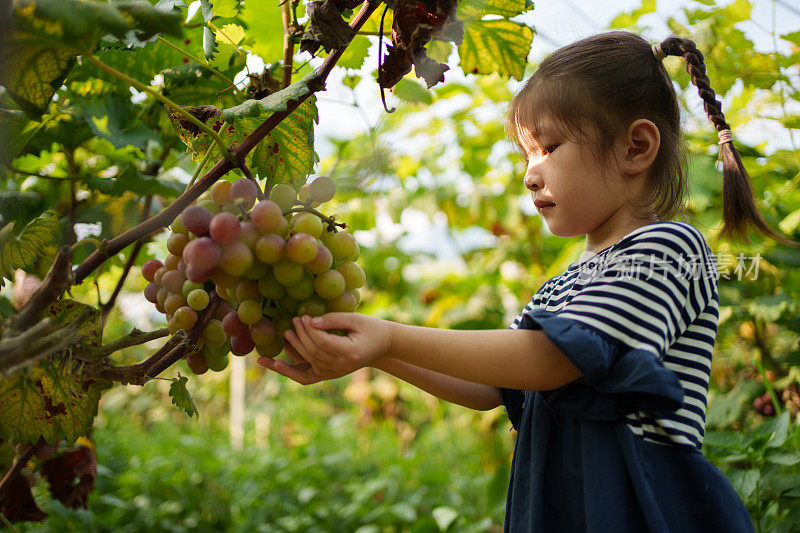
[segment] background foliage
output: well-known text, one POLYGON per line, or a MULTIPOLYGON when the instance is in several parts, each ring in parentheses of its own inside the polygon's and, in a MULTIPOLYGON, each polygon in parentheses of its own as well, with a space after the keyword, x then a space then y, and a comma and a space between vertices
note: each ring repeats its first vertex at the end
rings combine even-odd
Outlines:
MULTIPOLYGON (((513 435, 502 409, 481 413, 446 404, 373 370, 305 389, 251 366, 247 373, 246 445, 239 451, 227 442, 228 373, 189 378, 200 418, 189 419, 169 405, 168 382, 152 382, 143 388, 118 386, 104 393, 91 437, 98 454, 97 489, 90 494, 88 511, 69 510, 48 496, 44 480, 34 490, 49 519, 22 529, 232 530, 491 531, 501 526, 513 435)), ((335 155, 317 163, 317 173, 330 175, 338 182, 337 211, 356 229, 368 282, 360 312, 414 324, 455 328, 504 328, 544 280, 563 271, 582 252, 582 240, 553 237, 525 203, 521 164, 504 144, 503 115, 514 88, 500 74, 521 74, 499 60, 498 74, 468 77, 428 89, 410 74, 393 91, 403 102, 362 137, 334 139, 335 155), (430 224, 425 242, 404 228, 430 224)), ((751 246, 714 240, 721 220, 721 174, 716 167, 716 139, 679 59, 666 59, 686 111, 691 191, 686 219, 699 227, 719 257, 760 256, 758 277, 727 264, 729 279, 720 278, 720 326, 713 361, 705 453, 730 479, 746 503, 759 531, 800 531, 800 435, 796 414, 800 406, 800 252, 754 238, 751 246)), ((178 195, 196 166, 153 99, 131 94, 128 87, 79 62, 42 121, 21 131, 27 144, 17 148, 0 197, 1 226, 13 219, 17 232, 31 221, 59 221, 62 242, 73 242, 82 235, 110 238, 139 220, 145 196, 151 196, 154 213, 178 195), (163 159, 157 176, 147 176, 140 164, 163 159)), ((800 120, 800 30, 773 37, 790 43, 792 52, 758 51, 737 24, 750 17, 751 2, 738 0, 732 3, 692 2, 668 24, 678 35, 691 35, 705 55, 709 77, 734 131, 759 131, 767 121, 782 125, 795 143, 800 120)), ((144 81, 160 74, 166 95, 180 104, 214 103, 226 109, 240 102, 223 84, 203 70, 191 70, 176 51, 160 41, 131 54, 110 48, 97 54, 103 61, 144 81)), ((745 145, 736 140, 766 218, 794 239, 800 239, 800 150, 768 150, 766 139, 745 145)), ((233 36, 247 26, 242 40, 218 38, 213 66, 232 79, 245 65, 234 45, 273 60, 282 54, 278 11, 267 2, 246 4, 244 10, 220 1, 216 26, 233 36)), ((151 311, 138 300, 145 283, 135 272, 102 333, 107 341, 126 334, 133 323, 151 327, 151 311)), ((74 299, 92 305, 109 297, 126 259, 126 252, 108 261, 96 280, 73 289, 74 299)), ((655 8, 645 0, 639 9, 616 17, 611 26, 647 32, 640 19, 655 8)), ((46 253, 22 255, 25 269, 43 276, 54 250, 54 241, 39 243, 46 253)), ((358 36, 342 61, 353 69, 363 66, 372 37, 358 36)), ((187 29, 181 45, 198 57, 204 55, 202 26, 187 29)), ((23 277, 2 290, 0 312, 9 313, 23 277)), ((164 254, 165 244, 157 235, 136 262, 164 254)), ((119 362, 140 361, 148 352, 141 347, 121 351, 119 362)), ((492 70, 485 51, 467 72, 492 70)), ((348 84, 376 83, 352 70, 348 84)), ((494 24, 515 24, 512 12, 494 24)), ((439 57, 462 52, 443 46, 439 57)))

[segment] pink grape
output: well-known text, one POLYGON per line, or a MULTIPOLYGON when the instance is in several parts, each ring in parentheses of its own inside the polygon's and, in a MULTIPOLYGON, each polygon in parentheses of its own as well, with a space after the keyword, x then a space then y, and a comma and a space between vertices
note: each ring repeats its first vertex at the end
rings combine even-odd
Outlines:
POLYGON ((170 270, 164 274, 162 278, 161 285, 171 292, 176 293, 182 292, 182 288, 183 284, 186 280, 177 270, 170 270))
POLYGON ((144 291, 144 295, 147 300, 152 303, 158 303, 158 298, 157 300, 158 291, 162 288, 158 283, 152 282, 145 287, 144 291))
POLYGON ((317 216, 311 213, 304 212, 298 214, 293 218, 292 227, 295 233, 305 233, 310 235, 315 238, 317 238, 322 234, 323 226, 321 219, 317 216))
POLYGON ((164 303, 164 307, 168 315, 174 315, 177 309, 187 305, 186 299, 181 294, 177 293, 170 293, 167 297, 164 303))
POLYGON ((246 178, 241 178, 232 183, 230 191, 230 199, 236 203, 241 205, 243 209, 248 210, 252 207, 255 202, 258 195, 258 187, 254 182, 246 178))
MULTIPOLYGON (((157 303, 156 301, 157 306, 161 306, 163 308, 165 302, 167 297, 170 293, 164 287, 160 287, 157 292, 157 297, 156 295, 157 303)), ((161 312, 166 313, 163 309, 161 312)))
POLYGON ((187 268, 190 265, 203 271, 208 271, 214 269, 220 261, 222 250, 213 240, 207 237, 201 237, 195 239, 185 246, 183 253, 183 258, 187 264, 187 268))
POLYGON ((156 272, 159 268, 163 267, 163 263, 157 259, 151 259, 142 264, 142 274, 145 279, 150 282, 154 282, 154 276, 156 272))
POLYGON ((182 233, 175 233, 170 236, 167 242, 167 248, 170 253, 176 256, 181 256, 184 247, 188 244, 190 240, 188 236, 182 233))
POLYGON ((195 283, 204 283, 210 279, 212 274, 213 270, 204 270, 196 267, 195 265, 191 264, 186 267, 186 275, 189 280, 195 283))
POLYGON ((259 322, 253 325, 250 331, 251 337, 256 346, 269 344, 275 340, 276 331, 272 322, 268 319, 262 318, 259 322))
POLYGON ((358 305, 358 302, 353 292, 345 290, 338 298, 327 300, 328 310, 332 312, 351 312, 355 311, 358 305))
POLYGON ((187 357, 186 362, 191 371, 196 375, 201 375, 206 373, 209 369, 206 358, 201 352, 196 352, 191 354, 187 357))
POLYGON ((346 261, 337 266, 335 270, 339 272, 344 277, 345 283, 345 290, 349 291, 363 286, 366 280, 366 275, 359 265, 350 261, 346 261))
POLYGON ((217 243, 221 245, 225 245, 234 242, 239 236, 241 232, 241 226, 239 221, 236 216, 230 213, 223 212, 216 215, 212 218, 209 228, 209 232, 212 239, 217 243))
POLYGON ((168 270, 166 267, 162 266, 155 271, 153 281, 160 284, 163 276, 168 270))
POLYGON ((236 355, 243 356, 252 352, 255 347, 255 345, 249 334, 231 337, 231 352, 236 355))
POLYGON ((252 222, 261 233, 267 233, 279 227, 280 221, 283 217, 280 206, 271 200, 262 200, 254 206, 251 213, 252 222))
POLYGON ((343 276, 336 270, 328 270, 322 274, 318 275, 313 283, 317 294, 321 297, 328 300, 338 298, 345 291, 345 281, 343 276))
POLYGON ((168 254, 164 261, 164 267, 168 270, 177 270, 179 262, 182 257, 172 254, 168 254))
POLYGON ((323 245, 318 245, 317 254, 313 260, 305 264, 305 269, 314 274, 320 274, 328 270, 331 266, 333 262, 333 257, 329 250, 323 245))
POLYGON ((335 261, 355 261, 359 255, 359 247, 352 235, 343 231, 341 231, 329 237, 325 243, 331 252, 335 261))
POLYGON ((257 258, 261 261, 268 264, 274 264, 281 260, 285 254, 286 241, 280 236, 273 234, 267 234, 258 239, 255 245, 255 253, 257 258))
POLYGON ((252 248, 261 235, 258 230, 252 222, 241 222, 241 232, 238 238, 239 241, 252 248))
POLYGON ((254 280, 243 280, 237 285, 235 293, 236 299, 240 301, 261 299, 261 296, 258 286, 258 282, 254 280))
POLYGON ((223 301, 218 303, 216 307, 212 316, 213 319, 217 319, 221 321, 230 313, 234 313, 235 311, 232 305, 227 302, 223 301))
POLYGON ((289 258, 298 263, 304 264, 310 262, 316 257, 318 250, 318 246, 314 237, 305 233, 295 233, 289 240, 286 245, 286 252, 289 258))
POLYGON ((230 192, 232 184, 228 181, 224 180, 219 180, 212 185, 210 189, 210 194, 213 201, 219 205, 223 206, 231 201, 230 192))
POLYGON ((182 223, 186 229, 199 236, 203 235, 207 233, 212 216, 212 213, 207 209, 199 205, 194 205, 186 208, 181 215, 181 219, 182 223))
POLYGON ((253 259, 253 255, 250 248, 244 243, 237 241, 223 247, 220 259, 220 266, 225 272, 233 276, 242 276, 252 265, 253 259))
POLYGON ((261 302, 257 300, 247 300, 240 302, 237 311, 239 318, 244 324, 251 326, 257 323, 263 315, 261 302))
POLYGON ((236 311, 232 311, 226 315, 222 321, 223 327, 226 334, 231 337, 245 335, 248 331, 248 326, 241 321, 236 311))
POLYGON ((176 267, 179 272, 186 277, 187 277, 186 270, 187 266, 185 261, 182 256, 178 261, 177 267, 176 267))

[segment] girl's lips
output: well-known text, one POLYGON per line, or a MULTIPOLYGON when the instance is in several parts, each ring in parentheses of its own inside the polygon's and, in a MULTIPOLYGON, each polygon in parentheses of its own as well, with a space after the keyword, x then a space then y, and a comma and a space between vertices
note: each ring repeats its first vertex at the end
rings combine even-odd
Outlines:
POLYGON ((534 200, 534 204, 537 209, 541 209, 545 207, 550 207, 556 205, 554 203, 541 200, 536 199, 538 200, 534 200))

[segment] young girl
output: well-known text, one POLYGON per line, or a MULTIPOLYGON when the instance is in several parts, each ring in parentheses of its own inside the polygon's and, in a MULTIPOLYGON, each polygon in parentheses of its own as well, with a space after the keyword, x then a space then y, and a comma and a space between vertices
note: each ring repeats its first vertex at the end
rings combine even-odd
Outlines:
POLYGON ((701 453, 710 365, 718 321, 717 275, 712 254, 700 232, 690 224, 670 220, 680 212, 686 187, 679 108, 672 82, 661 60, 667 55, 682 56, 719 134, 724 170, 724 236, 745 238, 748 224, 785 243, 765 222, 755 207, 749 180, 731 140, 731 133, 705 75, 703 57, 692 41, 673 36, 654 46, 628 32, 610 32, 585 39, 551 53, 513 99, 508 116, 508 128, 528 162, 524 182, 551 233, 561 236, 586 235, 586 252, 562 274, 546 281, 508 329, 481 331, 444 330, 403 325, 349 312, 295 320, 296 335, 287 331, 287 352, 296 364, 264 357, 259 363, 304 385, 339 377, 365 366, 379 368, 446 400, 483 411, 504 404, 517 435, 506 508, 505 531, 753 531, 748 512, 726 479, 701 453), (326 333, 329 329, 346 329, 347 337, 326 333))

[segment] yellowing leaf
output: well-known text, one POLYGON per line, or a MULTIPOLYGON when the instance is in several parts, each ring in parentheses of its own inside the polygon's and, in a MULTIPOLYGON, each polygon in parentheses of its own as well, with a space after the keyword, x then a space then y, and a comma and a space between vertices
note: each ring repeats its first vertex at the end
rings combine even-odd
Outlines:
POLYGON ((57 216, 54 212, 49 211, 30 222, 19 235, 13 235, 14 222, 12 221, 0 230, 0 277, 12 279, 14 270, 18 268, 27 269, 32 268, 39 254, 44 248, 58 244, 60 236, 60 224, 57 216))
POLYGON ((513 77, 518 80, 522 80, 533 37, 533 32, 529 27, 504 19, 487 21, 481 20, 466 24, 463 42, 458 48, 459 55, 461 59, 461 67, 466 74, 489 74, 496 73, 506 77, 513 77))

